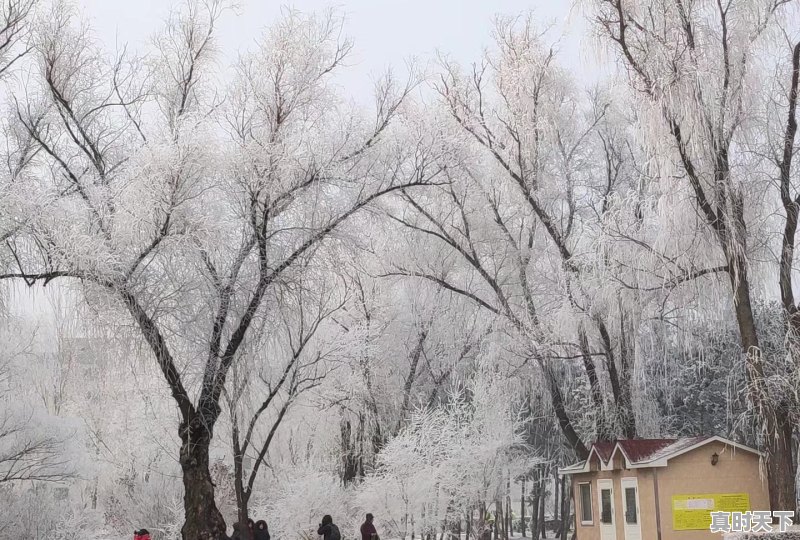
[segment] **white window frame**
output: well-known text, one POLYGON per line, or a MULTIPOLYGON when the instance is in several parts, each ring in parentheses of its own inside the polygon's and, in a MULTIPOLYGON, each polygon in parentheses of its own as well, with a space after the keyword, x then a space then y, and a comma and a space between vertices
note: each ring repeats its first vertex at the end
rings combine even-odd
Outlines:
POLYGON ((592 500, 592 482, 578 482, 578 488, 580 503, 580 521, 581 525, 593 525, 593 518, 594 516, 592 500), (592 519, 588 521, 583 520, 584 514, 584 499, 582 493, 582 486, 585 485, 589 487, 589 502, 590 504, 589 508, 592 519))

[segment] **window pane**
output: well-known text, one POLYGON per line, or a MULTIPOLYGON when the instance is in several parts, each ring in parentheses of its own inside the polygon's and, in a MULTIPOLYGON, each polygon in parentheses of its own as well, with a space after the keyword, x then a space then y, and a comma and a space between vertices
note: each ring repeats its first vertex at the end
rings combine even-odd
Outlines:
POLYGON ((632 487, 625 488, 626 519, 626 523, 631 524, 637 524, 636 499, 636 489, 632 487))
POLYGON ((601 523, 612 524, 611 496, 611 489, 601 489, 601 523))
POLYGON ((581 521, 586 522, 591 522, 592 520, 591 489, 590 484, 580 484, 581 510, 581 521))

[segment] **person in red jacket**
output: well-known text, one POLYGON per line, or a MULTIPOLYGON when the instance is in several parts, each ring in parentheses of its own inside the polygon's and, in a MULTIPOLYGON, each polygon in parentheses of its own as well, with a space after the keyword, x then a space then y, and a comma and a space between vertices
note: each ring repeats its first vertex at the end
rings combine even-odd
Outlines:
POLYGON ((140 529, 142 530, 135 531, 134 534, 134 540, 151 540, 150 532, 145 529, 140 529))
POLYGON ((366 513, 366 521, 362 524, 360 529, 361 535, 362 540, 378 540, 378 535, 375 527, 373 523, 374 517, 371 513, 366 513))

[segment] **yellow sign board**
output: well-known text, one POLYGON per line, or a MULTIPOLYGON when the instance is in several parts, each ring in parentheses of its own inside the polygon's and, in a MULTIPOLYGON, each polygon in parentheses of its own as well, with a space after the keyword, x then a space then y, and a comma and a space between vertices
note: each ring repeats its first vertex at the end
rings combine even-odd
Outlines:
POLYGON ((673 530, 708 530, 711 523, 711 512, 746 512, 750 510, 749 495, 745 493, 726 493, 722 494, 707 494, 673 495, 672 500, 673 530))

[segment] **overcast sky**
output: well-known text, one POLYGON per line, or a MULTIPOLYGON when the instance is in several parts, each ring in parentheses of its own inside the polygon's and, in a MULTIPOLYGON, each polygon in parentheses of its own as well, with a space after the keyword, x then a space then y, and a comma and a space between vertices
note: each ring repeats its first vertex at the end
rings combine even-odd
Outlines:
MULTIPOLYGON (((220 27, 220 38, 225 55, 232 60, 238 51, 246 50, 285 6, 308 12, 334 6, 347 15, 346 32, 356 42, 351 62, 352 66, 342 81, 355 96, 368 93, 371 87, 369 75, 381 73, 388 65, 402 70, 406 59, 412 56, 431 58, 436 50, 444 51, 463 63, 477 59, 483 48, 489 44, 493 18, 497 15, 516 15, 532 10, 542 27, 554 24, 554 37, 563 36, 558 45, 561 61, 575 71, 578 77, 595 78, 597 73, 597 61, 586 56, 585 24, 579 11, 573 7, 574 0, 352 0, 333 2, 322 0, 297 0, 290 2, 275 0, 239 0, 239 15, 228 14, 220 27)), ((78 0, 99 38, 113 50, 116 41, 137 46, 144 45, 175 3, 170 0, 78 0)))

